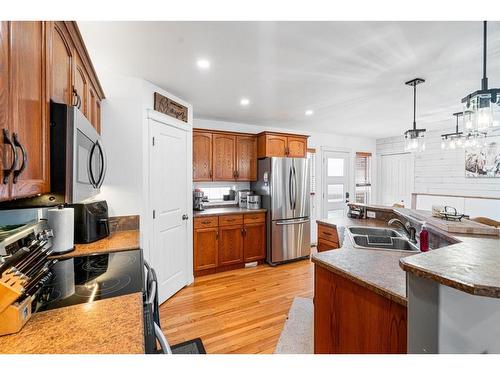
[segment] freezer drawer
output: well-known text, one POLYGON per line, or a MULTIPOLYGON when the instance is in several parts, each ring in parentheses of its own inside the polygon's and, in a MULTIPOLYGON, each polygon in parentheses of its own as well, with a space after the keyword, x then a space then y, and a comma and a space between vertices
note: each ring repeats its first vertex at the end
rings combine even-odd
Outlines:
POLYGON ((302 218, 298 219, 293 219, 272 221, 271 228, 272 233, 271 235, 272 239, 270 252, 269 263, 273 264, 308 256, 310 255, 310 222, 309 218, 302 218))

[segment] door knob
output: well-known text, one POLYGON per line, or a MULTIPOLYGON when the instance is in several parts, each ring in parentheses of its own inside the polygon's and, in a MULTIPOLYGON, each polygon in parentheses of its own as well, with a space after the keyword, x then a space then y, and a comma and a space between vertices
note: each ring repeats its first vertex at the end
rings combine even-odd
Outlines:
POLYGON ((182 216, 182 220, 188 220, 188 218, 189 218, 187 214, 183 214, 182 216))

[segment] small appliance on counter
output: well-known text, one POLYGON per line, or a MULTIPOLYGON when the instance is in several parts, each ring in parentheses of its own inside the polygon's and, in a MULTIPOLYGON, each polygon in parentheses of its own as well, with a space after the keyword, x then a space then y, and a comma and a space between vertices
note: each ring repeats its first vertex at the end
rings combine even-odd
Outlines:
POLYGON ((252 194, 247 196, 247 208, 252 210, 256 210, 261 208, 261 196, 259 195, 252 194))
POLYGON ((361 219, 365 217, 365 211, 363 207, 362 207, 350 205, 347 207, 349 207, 347 215, 350 218, 361 219))
POLYGON ((240 208, 248 208, 247 201, 248 196, 254 193, 253 192, 252 190, 239 190, 238 193, 238 204, 240 208))
POLYGON ((92 201, 94 202, 72 204, 68 206, 74 208, 74 239, 75 243, 91 243, 109 236, 110 231, 109 226, 108 207, 106 201, 92 201))
POLYGON ((204 209, 204 202, 208 202, 208 198, 205 196, 203 191, 199 189, 195 189, 194 191, 193 189, 193 210, 198 211, 203 211, 204 209))
POLYGON ((74 208, 62 206, 64 205, 61 205, 56 208, 49 209, 47 212, 48 226, 54 231, 54 237, 52 241, 52 252, 60 254, 74 250, 74 208))

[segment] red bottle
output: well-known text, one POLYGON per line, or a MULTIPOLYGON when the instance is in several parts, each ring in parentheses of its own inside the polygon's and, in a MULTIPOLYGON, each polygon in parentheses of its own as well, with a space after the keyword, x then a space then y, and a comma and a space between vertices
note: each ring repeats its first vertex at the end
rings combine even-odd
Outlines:
POLYGON ((419 236, 420 244, 420 250, 423 252, 427 252, 429 249, 429 233, 424 222, 421 229, 419 236))

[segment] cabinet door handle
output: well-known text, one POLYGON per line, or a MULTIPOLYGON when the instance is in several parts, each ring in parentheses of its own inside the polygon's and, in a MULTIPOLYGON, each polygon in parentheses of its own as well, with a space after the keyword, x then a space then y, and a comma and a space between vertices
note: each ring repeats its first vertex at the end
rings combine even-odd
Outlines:
POLYGON ((209 172, 209 177, 212 178, 213 177, 213 173, 211 169, 209 172))
POLYGON ((77 91, 75 87, 73 87, 73 94, 76 99, 76 103, 72 105, 80 109, 81 107, 81 98, 77 91))
POLYGON ((28 162, 28 158, 27 153, 25 148, 20 142, 16 133, 13 133, 13 144, 21 150, 22 158, 22 163, 18 170, 14 170, 13 174, 14 178, 13 177, 13 182, 15 185, 18 181, 19 176, 23 173, 25 169, 28 162))
POLYGON ((220 239, 219 238, 219 231, 217 231, 216 234, 216 240, 220 239))
POLYGON ((15 167, 17 163, 17 155, 14 143, 13 142, 9 136, 7 129, 3 129, 3 143, 10 146, 12 151, 13 157, 12 164, 10 168, 4 169, 3 184, 7 184, 8 183, 8 179, 10 175, 14 170, 15 167))

